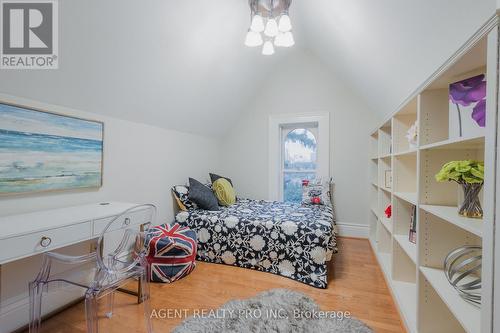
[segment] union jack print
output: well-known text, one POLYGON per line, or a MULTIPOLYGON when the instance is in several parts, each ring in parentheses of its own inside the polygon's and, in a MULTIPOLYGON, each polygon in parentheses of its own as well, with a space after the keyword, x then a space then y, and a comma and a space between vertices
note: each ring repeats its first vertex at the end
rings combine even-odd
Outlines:
POLYGON ((148 230, 147 239, 147 249, 148 253, 147 258, 149 265, 149 270, 150 280, 154 282, 159 282, 170 283, 182 278, 190 273, 196 266, 195 261, 197 249, 196 232, 186 227, 181 226, 177 223, 172 225, 165 224, 153 227, 148 230))

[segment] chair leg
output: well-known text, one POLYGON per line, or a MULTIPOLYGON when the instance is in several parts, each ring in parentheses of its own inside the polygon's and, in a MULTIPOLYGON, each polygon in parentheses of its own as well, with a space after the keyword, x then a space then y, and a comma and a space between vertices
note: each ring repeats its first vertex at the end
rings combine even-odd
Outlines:
POLYGON ((140 304, 143 302, 142 287, 142 279, 138 279, 137 290, 137 303, 140 304))
POLYGON ((143 303, 146 328, 146 333, 153 333, 153 330, 151 316, 152 310, 151 312, 150 294, 149 277, 146 269, 140 279, 140 296, 143 303))
POLYGON ((42 302, 43 284, 37 281, 29 283, 29 293, 30 305, 29 314, 30 318, 29 327, 29 333, 37 333, 40 331, 41 321, 41 308, 42 302))
POLYGON ((86 294, 85 301, 85 307, 87 327, 87 333, 98 333, 98 309, 97 298, 95 294, 91 292, 87 292, 86 294))
POLYGON ((113 316, 114 298, 114 291, 107 295, 107 307, 106 316, 107 318, 111 318, 113 316))

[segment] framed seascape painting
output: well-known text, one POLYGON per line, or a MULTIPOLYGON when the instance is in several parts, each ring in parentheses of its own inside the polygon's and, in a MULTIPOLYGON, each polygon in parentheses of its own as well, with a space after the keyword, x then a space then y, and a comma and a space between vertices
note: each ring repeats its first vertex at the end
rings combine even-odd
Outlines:
POLYGON ((100 122, 71 117, 9 104, 0 103, 0 195, 7 195, 47 191, 86 188, 99 188, 102 184, 103 148, 103 138, 104 124, 100 122))

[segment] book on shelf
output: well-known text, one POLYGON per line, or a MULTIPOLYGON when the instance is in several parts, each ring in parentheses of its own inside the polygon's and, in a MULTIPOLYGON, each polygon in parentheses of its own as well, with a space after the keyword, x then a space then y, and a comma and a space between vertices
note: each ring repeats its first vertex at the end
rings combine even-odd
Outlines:
POLYGON ((409 242, 416 244, 416 234, 417 236, 416 223, 417 219, 416 218, 416 207, 415 205, 411 206, 413 207, 410 219, 409 242))

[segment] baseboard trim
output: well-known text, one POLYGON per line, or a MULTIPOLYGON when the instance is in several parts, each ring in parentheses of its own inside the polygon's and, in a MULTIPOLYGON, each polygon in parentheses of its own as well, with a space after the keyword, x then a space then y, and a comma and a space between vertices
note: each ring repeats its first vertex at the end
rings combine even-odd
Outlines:
POLYGON ((337 222, 337 225, 339 236, 341 236, 359 238, 368 238, 369 236, 369 227, 368 225, 364 225, 351 223, 337 222))

